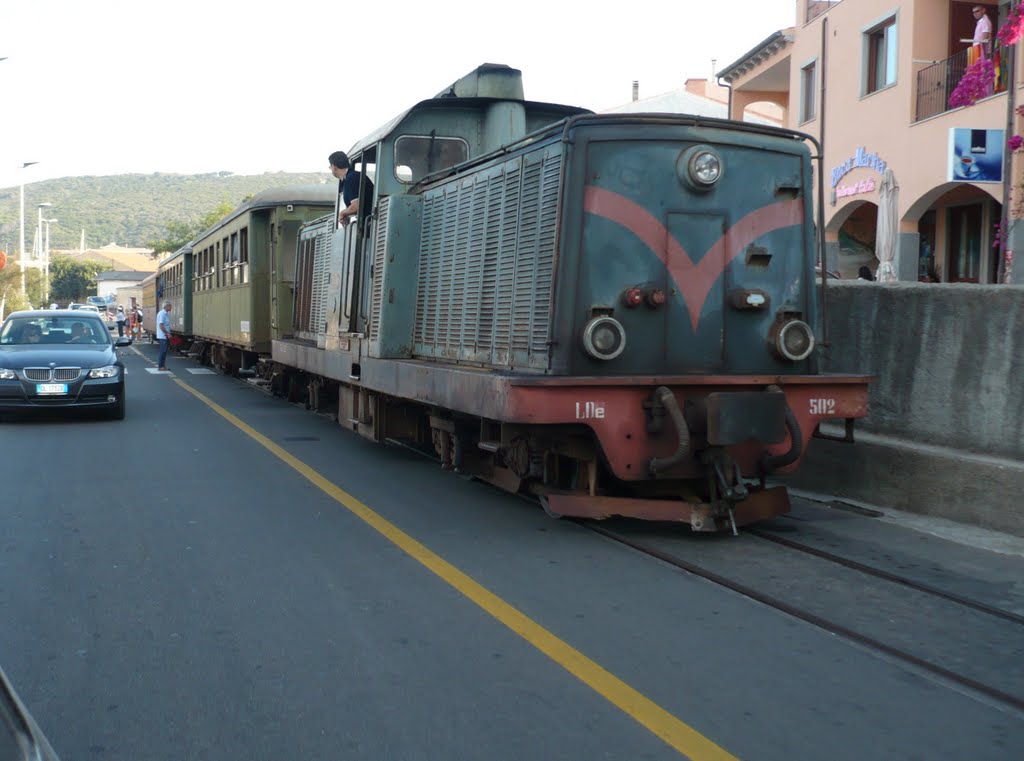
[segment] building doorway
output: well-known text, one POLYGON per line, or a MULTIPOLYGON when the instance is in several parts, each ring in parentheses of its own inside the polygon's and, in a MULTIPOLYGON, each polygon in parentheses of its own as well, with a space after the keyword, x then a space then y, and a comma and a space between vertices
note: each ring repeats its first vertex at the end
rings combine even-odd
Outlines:
POLYGON ((947 228, 949 232, 947 238, 947 282, 962 282, 977 283, 981 282, 982 262, 983 229, 984 207, 982 203, 948 207, 947 228))
POLYGON ((930 209, 923 214, 918 224, 919 238, 918 280, 922 282, 934 282, 938 280, 938 267, 936 259, 936 247, 937 217, 935 209, 930 209))
POLYGON ((861 266, 867 266, 872 273, 877 273, 879 262, 875 255, 878 208, 876 204, 871 202, 862 202, 845 220, 838 231, 838 256, 835 267, 843 279, 856 279, 861 266))

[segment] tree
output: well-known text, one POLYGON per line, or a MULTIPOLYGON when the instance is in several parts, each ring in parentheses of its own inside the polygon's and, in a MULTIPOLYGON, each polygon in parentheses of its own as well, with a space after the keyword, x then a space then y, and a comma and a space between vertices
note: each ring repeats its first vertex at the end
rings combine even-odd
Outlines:
POLYGON ((100 261, 83 259, 79 260, 64 256, 55 256, 51 262, 50 268, 51 282, 50 292, 52 301, 59 303, 78 301, 84 301, 87 296, 96 292, 96 275, 100 272, 112 269, 110 265, 100 261))
POLYGON ((41 272, 37 269, 26 269, 25 280, 27 295, 21 291, 21 272, 19 267, 9 262, 7 266, 0 270, 0 320, 7 313, 23 309, 29 309, 34 304, 38 306, 43 287, 41 272))
POLYGON ((198 226, 197 235, 217 223, 235 209, 235 206, 225 197, 215 208, 202 217, 198 226))
POLYGON ((236 207, 225 197, 217 206, 202 217, 196 224, 177 220, 166 223, 166 234, 163 239, 146 242, 146 246, 153 249, 153 256, 155 257, 163 253, 172 253, 186 245, 196 238, 204 231, 218 222, 236 207))
POLYGON ((149 241, 144 244, 147 248, 152 248, 154 257, 162 253, 174 252, 191 241, 194 236, 194 227, 186 222, 176 221, 167 222, 165 237, 159 240, 149 241))

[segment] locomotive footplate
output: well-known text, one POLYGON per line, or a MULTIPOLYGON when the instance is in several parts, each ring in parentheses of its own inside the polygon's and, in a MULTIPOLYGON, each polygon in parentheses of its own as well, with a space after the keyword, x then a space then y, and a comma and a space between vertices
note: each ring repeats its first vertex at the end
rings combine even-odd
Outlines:
MULTIPOLYGON (((686 522, 696 531, 716 531, 730 528, 728 512, 721 506, 715 504, 691 502, 685 500, 643 499, 600 496, 550 494, 546 498, 548 510, 553 514, 564 517, 575 517, 601 520, 614 516, 619 516, 658 521, 686 522)), ((786 513, 790 510, 789 496, 785 487, 778 486, 752 492, 747 498, 733 505, 733 515, 736 526, 742 526, 786 513)))

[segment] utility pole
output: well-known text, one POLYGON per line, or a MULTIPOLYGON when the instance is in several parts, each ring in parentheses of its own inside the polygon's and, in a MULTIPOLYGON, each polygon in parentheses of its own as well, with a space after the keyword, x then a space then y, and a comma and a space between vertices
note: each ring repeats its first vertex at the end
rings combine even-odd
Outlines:
MULTIPOLYGON (((24 202, 24 179, 22 171, 20 186, 20 232, 19 261, 21 273, 21 292, 25 293, 26 284, 25 279, 25 225, 24 202)), ((24 162, 21 168, 22 170, 39 162, 24 162)))

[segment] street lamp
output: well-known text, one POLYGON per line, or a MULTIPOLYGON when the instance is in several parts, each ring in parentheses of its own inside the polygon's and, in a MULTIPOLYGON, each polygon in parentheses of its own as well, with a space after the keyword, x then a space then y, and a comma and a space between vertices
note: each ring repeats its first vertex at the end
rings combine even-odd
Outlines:
POLYGON ((37 224, 36 243, 33 250, 33 257, 37 254, 42 258, 43 248, 43 208, 52 208, 53 204, 50 202, 37 203, 37 224))
MULTIPOLYGON (((21 288, 23 294, 25 291, 25 235, 24 212, 24 178, 22 174, 20 185, 20 236, 19 261, 21 272, 21 288)), ((21 168, 24 169, 39 162, 24 162, 21 168)))
POLYGON ((49 304, 49 275, 50 253, 50 225, 59 221, 54 217, 53 219, 44 219, 43 222, 46 226, 45 237, 44 270, 44 296, 43 300, 44 304, 49 304))

